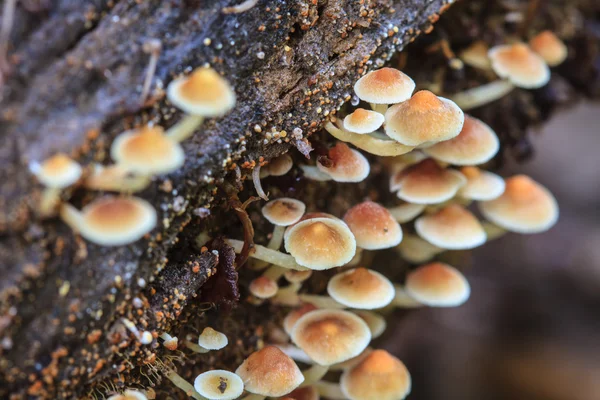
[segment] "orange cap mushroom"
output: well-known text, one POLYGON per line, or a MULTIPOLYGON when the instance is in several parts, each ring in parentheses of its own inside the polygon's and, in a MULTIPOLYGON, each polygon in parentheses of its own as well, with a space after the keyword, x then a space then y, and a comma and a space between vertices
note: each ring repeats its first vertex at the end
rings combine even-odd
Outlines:
POLYGON ((393 106, 388 109, 385 115, 386 124, 385 129, 386 134, 393 139, 405 145, 412 146, 418 146, 429 145, 454 138, 460 133, 464 120, 463 111, 451 100, 439 97, 427 90, 423 90, 416 93, 407 101, 393 106))
POLYGON ((383 124, 386 118, 380 113, 375 111, 362 109, 358 107, 355 111, 345 117, 343 123, 345 129, 351 132, 361 134, 365 134, 373 132, 380 128, 383 124))
POLYGON ((194 388, 200 395, 210 400, 232 400, 241 396, 244 389, 244 384, 242 380, 238 375, 226 370, 212 370, 203 373, 197 376, 194 381, 194 388))
POLYGON ((557 37, 554 33, 548 30, 539 33, 529 41, 529 45, 533 51, 543 58, 546 63, 551 67, 557 66, 564 62, 568 55, 568 51, 567 47, 562 40, 557 37))
POLYGON ((459 191, 459 195, 464 198, 475 200, 492 200, 499 197, 505 191, 505 182, 501 177, 488 171, 482 170, 476 167, 463 167, 460 172, 467 178, 467 183, 459 191))
POLYGON ((65 154, 59 153, 46 160, 41 164, 33 163, 31 167, 31 170, 42 184, 50 188, 54 188, 61 189, 69 186, 75 183, 80 177, 82 173, 81 166, 75 161, 65 154))
POLYGON ((450 204, 433 214, 423 216, 417 219, 415 223, 415 228, 417 232, 423 239, 440 248, 457 250, 464 249, 470 249, 482 245, 486 240, 486 234, 476 217, 462 206, 455 204, 450 204))
POLYGON ((488 55, 491 60, 493 69, 496 74, 502 78, 506 78, 516 86, 527 89, 539 88, 547 84, 550 78, 550 71, 547 64, 540 56, 535 53, 525 43, 517 43, 510 45, 502 45, 493 47, 489 50, 488 55))
POLYGON ((457 306, 466 302, 470 295, 470 286, 467 280, 460 271, 446 264, 438 262, 423 265, 408 273, 406 280, 405 289, 410 296, 419 302, 428 306, 445 307, 457 306))
POLYGON ((279 288, 277 282, 270 278, 265 276, 260 276, 250 282, 249 289, 250 293, 256 297, 261 299, 265 299, 270 298, 276 295, 279 288))
POLYGON ((344 216, 344 220, 356 238, 356 244, 363 249, 373 250, 393 247, 400 243, 402 239, 402 231, 400 225, 386 208, 372 201, 366 201, 356 205, 349 209, 344 216))
POLYGON ((415 83, 409 76, 396 69, 386 67, 378 70, 371 71, 359 79, 354 86, 354 91, 359 98, 364 101, 375 104, 388 104, 399 103, 409 99, 415 88, 415 83))
POLYGON ((339 273, 330 279, 327 286, 327 292, 335 301, 348 307, 359 309, 373 309, 385 307, 393 300, 395 292, 393 284, 383 275, 375 271, 360 267, 339 273))
POLYGON ((267 202, 262 209, 263 216, 270 222, 275 225, 282 226, 288 226, 294 224, 299 221, 304 214, 306 207, 303 202, 295 199, 284 197, 267 202))
POLYGON ((370 165, 367 159, 359 152, 351 148, 343 142, 338 142, 335 146, 329 149, 328 156, 332 164, 331 166, 326 166, 317 161, 317 166, 319 170, 329 175, 334 181, 341 182, 358 182, 362 181, 369 175, 370 169, 370 165))

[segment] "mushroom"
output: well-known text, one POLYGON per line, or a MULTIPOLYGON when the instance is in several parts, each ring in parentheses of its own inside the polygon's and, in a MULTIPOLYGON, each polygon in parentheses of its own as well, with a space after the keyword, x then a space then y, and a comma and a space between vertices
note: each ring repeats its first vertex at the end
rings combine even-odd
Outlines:
MULTIPOLYGON (((284 268, 296 270, 305 270, 308 268, 299 264, 292 255, 286 254, 276 250, 270 249, 265 246, 254 244, 253 251, 248 255, 252 258, 263 261, 268 264, 273 264, 284 268)), ((235 250, 235 252, 239 254, 242 250, 244 246, 244 241, 229 238, 224 241, 235 250)))
POLYGON ((266 397, 277 397, 285 395, 298 387, 304 380, 302 373, 293 360, 278 348, 274 346, 265 346, 265 347, 253 353, 239 366, 235 372, 242 380, 247 391, 257 395, 261 398, 266 397))
POLYGON ((386 124, 385 129, 386 134, 393 139, 407 146, 426 146, 456 137, 461 131, 464 120, 463 111, 451 100, 437 96, 429 91, 423 90, 416 93, 408 101, 393 106, 388 109, 385 115, 386 124))
POLYGON ((96 163, 92 168, 92 172, 85 179, 83 183, 84 187, 94 190, 107 191, 112 191, 134 193, 143 190, 150 184, 151 180, 150 176, 135 174, 120 165, 103 166, 96 163))
POLYGON ((167 135, 177 142, 181 142, 193 134, 194 130, 202 124, 204 117, 221 117, 233 109, 236 99, 235 93, 227 81, 211 68, 207 67, 196 68, 190 75, 173 80, 167 87, 167 96, 171 103, 189 115, 168 130, 167 135))
POLYGON ((106 399, 108 400, 148 400, 147 396, 143 393, 139 391, 130 389, 126 389, 122 394, 116 394, 111 396, 106 399))
POLYGON ((496 80, 491 82, 456 93, 449 96, 449 99, 453 101, 464 111, 476 108, 493 102, 505 96, 512 91, 515 87, 511 82, 504 80, 496 80))
POLYGON ((292 330, 299 318, 309 312, 317 309, 317 307, 310 303, 306 303, 300 307, 293 310, 289 312, 286 316, 283 321, 283 327, 285 332, 289 335, 291 335, 292 330))
POLYGON ((487 237, 487 241, 490 241, 501 237, 505 235, 508 231, 488 221, 482 221, 482 226, 485 232, 487 237))
POLYGON ((506 188, 503 194, 495 200, 479 202, 479 207, 484 217, 496 225, 509 231, 520 233, 538 233, 548 230, 558 221, 559 209, 555 198, 547 189, 527 176, 523 175, 517 175, 506 179, 506 188))
POLYGON ((273 279, 269 277, 265 276, 261 276, 254 279, 250 282, 249 289, 250 293, 254 296, 260 299, 267 299, 272 297, 276 295, 279 288, 277 282, 273 279))
POLYGON ((371 310, 384 307, 391 303, 394 297, 395 292, 393 284, 383 275, 375 271, 360 267, 339 273, 330 279, 327 286, 327 293, 337 302, 351 308, 371 310))
POLYGON ((39 207, 40 216, 49 216, 53 214, 60 201, 60 194, 61 190, 70 186, 79 180, 82 174, 82 168, 78 163, 65 154, 59 153, 46 160, 40 164, 34 162, 30 166, 31 171, 46 188, 43 192, 39 207))
POLYGON ((404 201, 417 204, 434 204, 446 201, 454 197, 460 188, 466 183, 466 179, 460 172, 450 169, 443 168, 436 162, 432 159, 426 159, 418 163, 408 167, 403 170, 397 184, 398 189, 397 196, 404 201))
POLYGON ((357 96, 362 100, 371 103, 375 111, 385 111, 386 107, 378 107, 373 105, 385 105, 403 102, 410 98, 415 88, 415 83, 409 76, 396 69, 386 67, 369 72, 359 79, 354 85, 354 90, 357 96))
POLYGON ((496 199, 505 191, 505 182, 501 177, 493 173, 474 167, 469 166, 461 168, 461 173, 466 177, 467 182, 458 192, 459 196, 469 199, 483 201, 496 199))
POLYGON ((329 121, 325 126, 325 129, 338 140, 352 144, 358 148, 378 156, 397 156, 405 154, 413 150, 414 146, 407 146, 394 140, 378 131, 368 135, 353 133, 339 128, 329 121))
POLYGON ((459 58, 466 64, 479 69, 484 70, 491 70, 491 63, 487 54, 489 49, 488 45, 484 41, 478 40, 473 43, 468 47, 459 53, 459 58))
POLYGON ((471 249, 481 245, 486 242, 486 234, 476 217, 462 206, 455 204, 451 204, 432 214, 423 216, 417 219, 415 223, 415 229, 419 236, 435 246, 445 249, 459 250, 464 249, 471 249))
POLYGON ((359 134, 365 134, 373 132, 380 128, 384 124, 385 118, 381 113, 360 108, 357 108, 355 111, 345 117, 343 121, 343 126, 347 131, 359 134))
POLYGON ((426 305, 436 307, 449 307, 458 306, 466 302, 470 295, 470 286, 466 278, 456 269, 446 264, 438 262, 423 265, 408 273, 405 286, 407 293, 413 298, 419 302, 426 305))
POLYGON ((550 76, 550 71, 547 64, 540 56, 535 53, 525 43, 514 43, 516 44, 495 46, 489 50, 488 55, 492 63, 492 68, 499 77, 508 79, 515 86, 527 89, 532 89, 541 87, 548 83, 550 76))
POLYGON ((334 181, 341 182, 361 182, 369 175, 370 169, 370 165, 368 161, 361 153, 356 150, 352 149, 343 142, 338 142, 335 146, 329 149, 328 155, 331 165, 324 165, 317 160, 317 167, 320 171, 329 175, 334 181))
POLYGON ((199 394, 210 400, 232 400, 238 398, 243 393, 244 387, 244 383, 239 376, 229 371, 223 370, 212 370, 203 373, 197 376, 194 381, 194 388, 199 394))
POLYGON ((300 220, 305 213, 306 207, 303 202, 292 198, 284 197, 270 201, 263 206, 262 211, 262 215, 271 223, 275 226, 271 239, 267 247, 271 249, 279 249, 281 245, 286 227, 294 224, 300 220))
POLYGON ((409 222, 415 218, 424 211, 426 205, 420 204, 405 203, 394 207, 388 208, 388 210, 392 216, 397 222, 401 224, 409 222))
POLYGON ((163 332, 160 336, 163 340, 163 346, 169 350, 173 351, 177 349, 178 345, 178 338, 171 335, 165 332, 163 332))
POLYGON ((495 132, 486 124, 478 119, 467 115, 465 118, 464 124, 458 136, 450 140, 438 143, 430 147, 423 149, 424 152, 437 160, 455 165, 476 165, 484 163, 492 159, 497 153, 500 147, 499 140, 495 132))
POLYGON ((431 260, 438 254, 444 251, 444 250, 432 244, 416 235, 410 234, 404 236, 404 238, 402 242, 395 248, 405 260, 411 263, 416 264, 422 263, 431 260))
POLYGON ((156 212, 150 203, 142 199, 134 197, 119 197, 107 195, 96 199, 87 205, 80 211, 68 203, 61 205, 60 216, 71 228, 78 232, 86 239, 96 244, 104 246, 114 246, 130 244, 140 239, 155 227, 157 219, 156 212))
POLYGON ((343 372, 340 381, 341 390, 349 400, 369 400, 373 399, 390 400, 404 399, 410 393, 411 387, 411 377, 406 367, 401 361, 384 350, 374 350, 355 366, 343 372))
POLYGON ((356 251, 356 241, 349 227, 343 222, 336 219, 326 218, 321 217, 304 220, 288 228, 284 236, 284 242, 286 250, 292 255, 298 264, 313 270, 320 270, 329 269, 346 263, 352 259, 356 251))
POLYGON ((393 247, 399 244, 402 239, 402 231, 400 225, 386 208, 372 201, 366 201, 350 208, 343 217, 344 221, 348 226, 352 232, 356 240, 356 245, 364 249, 371 250, 383 249, 393 247))
POLYGON ((299 283, 303 282, 308 279, 309 279, 312 274, 312 270, 301 271, 291 270, 287 270, 284 274, 285 279, 289 282, 292 283, 299 283))
POLYGON ((363 319, 368 326, 371 332, 372 340, 382 335, 386 328, 387 324, 385 318, 378 314, 374 312, 366 310, 355 310, 354 313, 362 319, 363 319))
POLYGON ((274 158, 267 164, 261 168, 260 173, 260 177, 263 178, 270 176, 282 176, 286 174, 290 171, 293 166, 293 160, 289 154, 284 154, 280 156, 275 158, 274 158))
POLYGON ((542 58, 551 68, 559 65, 565 61, 568 55, 568 51, 567 47, 562 40, 557 37, 554 33, 548 30, 544 30, 529 40, 529 47, 542 58))
POLYGON ((114 141, 111 146, 111 156, 116 163, 125 169, 143 175, 164 174, 172 172, 176 170, 182 166, 185 160, 185 156, 183 150, 180 145, 165 134, 162 127, 145 125, 143 127, 121 133, 114 141))
POLYGON ((209 327, 205 327, 198 339, 198 344, 193 343, 188 340, 184 342, 187 347, 195 352, 200 353, 206 353, 212 350, 219 350, 227 346, 228 342, 228 339, 226 335, 209 327))

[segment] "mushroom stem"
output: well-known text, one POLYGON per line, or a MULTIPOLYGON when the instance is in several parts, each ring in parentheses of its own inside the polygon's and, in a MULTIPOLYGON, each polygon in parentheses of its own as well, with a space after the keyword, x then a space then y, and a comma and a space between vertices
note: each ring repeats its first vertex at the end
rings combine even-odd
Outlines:
POLYGON ((454 94, 448 98, 453 101, 464 111, 482 106, 497 100, 505 96, 515 88, 513 84, 506 80, 498 80, 454 94))
POLYGON ((386 104, 378 104, 370 103, 372 110, 380 113, 384 115, 388 108, 388 105, 386 104))
POLYGON ((172 369, 168 369, 165 375, 173 384, 183 390, 187 395, 192 397, 197 400, 208 400, 200 395, 195 389, 193 385, 188 382, 172 369))
POLYGON ((342 400, 347 398, 342 391, 340 385, 336 383, 322 381, 318 381, 313 385, 321 397, 325 397, 332 400, 342 400))
POLYGON ((260 176, 260 172, 261 168, 258 164, 253 170, 252 174, 254 186, 256 191, 260 198, 261 198, 266 201, 268 201, 268 196, 264 191, 261 184, 260 176))
POLYGON ((263 273, 264 278, 265 277, 271 279, 276 282, 280 277, 284 275, 286 269, 276 265, 274 265, 270 267, 263 273))
POLYGON ((161 50, 162 45, 160 40, 156 39, 151 39, 144 43, 143 47, 143 51, 150 54, 150 59, 143 84, 142 91, 140 99, 142 104, 144 104, 150 92, 153 77, 155 73, 158 60, 161 50))
POLYGON ((198 127, 203 123, 204 117, 196 115, 186 115, 182 120, 172 127, 167 130, 166 135, 173 140, 177 142, 181 142, 185 140, 191 136, 198 127))
POLYGON ((184 340, 183 342, 186 347, 191 350, 197 353, 201 353, 202 354, 207 353, 210 351, 209 350, 195 343, 191 342, 188 340, 184 340))
POLYGON ((338 309, 343 309, 347 307, 339 303, 330 297, 328 296, 317 295, 305 294, 300 294, 299 297, 302 302, 310 303, 319 308, 338 309))
POLYGON ((82 224, 82 216, 79 210, 78 211, 75 207, 68 203, 62 203, 60 210, 60 216, 64 223, 66 223, 69 227, 75 231, 79 231, 82 224))
MULTIPOLYGON (((308 269, 298 264, 292 256, 275 250, 270 249, 264 246, 254 244, 254 252, 249 256, 256 259, 257 259, 289 269, 298 270, 303 271, 308 269)), ((241 253, 244 243, 245 242, 235 239, 225 239, 226 243, 232 247, 236 253, 241 253)))
POLYGON ((374 134, 366 135, 357 134, 338 128, 333 123, 329 122, 325 125, 325 129, 333 136, 340 141, 351 143, 358 148, 378 156, 396 156, 408 153, 414 149, 414 147, 404 145, 389 138, 384 135, 380 134, 376 137, 374 134))
POLYGON ((60 196, 61 190, 57 188, 46 188, 43 192, 40 201, 39 208, 39 212, 42 217, 48 217, 54 215, 57 207, 60 201, 60 196))
POLYGON ((319 381, 325 376, 329 369, 329 366, 325 366, 317 364, 315 364, 303 372, 304 377, 304 381, 301 385, 301 387, 309 386, 319 381))
POLYGON ((281 351, 293 359, 307 364, 314 364, 314 362, 304 351, 297 347, 290 344, 291 345, 282 345, 278 347, 281 351))
POLYGON ((415 308, 422 307, 423 305, 409 296, 403 286, 398 285, 394 285, 395 291, 395 296, 391 303, 394 306, 400 308, 415 308))
POLYGON ((271 298, 271 303, 276 304, 290 306, 297 306, 301 303, 297 292, 303 286, 299 283, 292 283, 286 287, 279 289, 276 295, 271 298))
POLYGON ((14 20, 15 9, 16 5, 16 0, 6 0, 4 3, 0 32, 0 76, 9 70, 9 64, 7 58, 8 46, 14 20))
POLYGON ((280 248, 283 241, 285 231, 286 227, 284 226, 276 225, 273 231, 272 236, 267 246, 270 249, 277 250, 280 248))

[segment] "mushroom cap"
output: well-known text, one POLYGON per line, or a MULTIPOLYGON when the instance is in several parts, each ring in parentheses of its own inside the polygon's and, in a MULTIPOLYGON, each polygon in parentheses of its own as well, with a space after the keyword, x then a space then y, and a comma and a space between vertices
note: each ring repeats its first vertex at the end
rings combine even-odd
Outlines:
POLYGON ((289 172, 293 166, 293 160, 289 154, 284 154, 280 156, 272 159, 266 166, 261 169, 262 173, 264 169, 269 175, 274 176, 282 176, 289 172))
POLYGON ((355 366, 345 371, 340 378, 340 383, 342 391, 347 398, 351 400, 370 400, 374 399, 385 400, 396 400, 405 398, 409 393, 411 389, 411 377, 406 367, 401 361, 384 350, 374 350, 355 366))
POLYGON ((370 165, 368 161, 359 151, 352 149, 343 142, 338 142, 335 146, 329 149, 328 157, 331 161, 332 165, 328 167, 318 162, 316 165, 319 170, 329 175, 334 181, 341 182, 358 182, 362 181, 369 175, 370 169, 370 165))
POLYGON ((251 281, 249 288, 250 293, 256 297, 261 299, 265 299, 273 297, 277 292, 279 288, 277 282, 272 279, 265 276, 261 276, 251 281))
POLYGON ((288 282, 293 283, 300 283, 305 281, 310 278, 312 274, 312 270, 299 271, 297 270, 289 270, 284 273, 285 278, 288 282))
POLYGON ((162 127, 158 126, 149 126, 147 125, 138 129, 122 132, 114 141, 111 147, 111 157, 119 164, 128 170, 142 174, 160 174, 169 173, 181 167, 186 159, 182 148, 179 143, 174 141, 165 135, 162 127))
POLYGON ((198 344, 202 347, 208 350, 218 350, 226 347, 228 343, 228 339, 226 335, 210 327, 205 327, 198 339, 198 344))
POLYGON ((467 181, 466 185, 461 188, 458 193, 461 197, 469 199, 482 201, 487 200, 492 200, 499 197, 505 191, 505 183, 503 178, 491 172, 474 167, 461 167, 461 173, 466 177, 467 181))
POLYGON ((385 318, 378 314, 377 313, 365 310, 357 310, 353 312, 366 322, 368 326, 371 331, 372 339, 379 337, 386 330, 387 324, 385 318))
POLYGON ((329 367, 330 370, 335 371, 343 371, 356 365, 365 358, 369 354, 374 350, 370 347, 366 347, 359 355, 345 361, 339 363, 333 364, 329 367))
POLYGON ((328 269, 345 264, 352 259, 356 251, 356 241, 351 231, 345 223, 336 219, 326 218, 313 218, 298 223, 287 230, 284 236, 285 249, 294 257, 297 263, 305 267, 315 270, 321 270, 328 269))
POLYGON ((564 62, 568 55, 568 51, 567 47, 562 40, 557 37, 554 33, 546 29, 538 34, 529 41, 530 48, 541 57, 542 57, 547 64, 551 67, 556 66, 564 62))
POLYGON ((480 223, 475 216, 463 207, 456 204, 451 204, 432 214, 423 216, 417 219, 415 223, 415 228, 417 232, 423 239, 440 248, 456 250, 476 248, 486 242, 486 235, 480 223))
POLYGON ((409 99, 415 88, 415 83, 409 76, 396 69, 385 67, 368 73, 359 79, 354 86, 354 90, 357 96, 362 100, 370 103, 379 104, 386 104, 399 103, 409 99))
POLYGON ((143 393, 139 391, 135 390, 127 389, 129 390, 125 390, 122 394, 116 394, 111 396, 106 399, 108 400, 148 400, 147 396, 143 393))
POLYGON ((289 335, 291 334, 293 328, 300 317, 311 311, 319 309, 311 303, 305 303, 299 308, 294 309, 287 314, 283 321, 283 327, 286 333, 289 335))
POLYGON ((419 204, 405 203, 398 206, 393 207, 388 209, 396 221, 402 224, 411 221, 424 211, 427 205, 419 204))
POLYGON ((31 167, 32 171, 40 182, 47 187, 61 189, 69 186, 75 183, 80 177, 82 173, 82 168, 78 163, 65 154, 61 153, 58 153, 44 161, 42 164, 36 164, 31 167))
POLYGON ((276 397, 285 395, 298 387, 304 380, 302 373, 294 361, 277 347, 269 345, 253 353, 239 366, 235 372, 244 382, 245 388, 248 392, 271 397, 276 397))
POLYGON ((509 231, 521 233, 539 233, 549 229, 558 221, 559 211, 557 202, 553 195, 544 187, 527 176, 523 175, 517 175, 506 179, 506 188, 503 194, 495 200, 479 202, 479 208, 486 219, 509 231))
POLYGON ((466 302, 470 295, 470 286, 467 280, 460 271, 446 264, 438 262, 433 262, 419 267, 408 273, 406 280, 405 289, 410 296, 419 302, 429 306, 444 307, 458 306, 466 302))
POLYGON ((337 302, 351 308, 364 309, 373 309, 385 307, 393 300, 395 291, 392 283, 383 275, 375 271, 360 267, 359 268, 348 270, 337 274, 329 280, 327 287, 328 294, 337 302))
POLYGON ((411 203, 420 204, 436 204, 451 199, 466 182, 466 178, 459 172, 451 169, 442 168, 437 162, 432 159, 426 159, 405 169, 402 173, 402 177, 399 181, 399 190, 397 193, 398 198, 411 203))
POLYGON ((475 165, 485 163, 494 157, 497 153, 500 147, 499 140, 495 132, 486 124, 478 119, 467 115, 459 135, 452 139, 435 144, 423 150, 427 154, 435 159, 455 165, 475 165))
POLYGON ((156 211, 149 202, 136 197, 127 197, 105 196, 95 200, 84 207, 81 213, 81 225, 79 229, 82 236, 90 241, 103 246, 113 246, 129 244, 138 240, 154 228, 157 220, 156 211))
POLYGON ((405 145, 411 146, 428 145, 454 138, 460 133, 464 120, 464 113, 453 101, 437 96, 428 90, 422 90, 414 94, 407 102, 394 105, 387 110, 385 116, 386 123, 385 128, 386 134, 393 139, 405 145))
POLYGON ((210 400, 232 400, 237 398, 242 395, 244 388, 244 384, 241 378, 232 372, 225 370, 212 370, 203 373, 197 376, 194 381, 194 388, 200 395, 210 400))
POLYGON ((343 218, 356 238, 356 244, 363 249, 372 250, 394 247, 402 241, 402 231, 400 225, 386 208, 372 201, 365 201, 354 206, 347 211, 343 218))
POLYGON ((550 80, 550 71, 544 59, 535 53, 525 43, 517 43, 510 45, 502 45, 493 47, 489 50, 488 55, 492 63, 492 68, 499 77, 507 79, 516 86, 527 89, 538 88, 544 86, 550 80))
POLYGON ((305 386, 296 389, 287 395, 286 397, 296 400, 319 400, 320 396, 318 390, 313 386, 305 386))
POLYGON ((147 175, 141 175, 133 173, 126 168, 118 164, 106 166, 95 164, 92 169, 91 173, 85 178, 84 186, 93 190, 116 191, 132 193, 142 190, 148 186, 151 181, 151 177, 147 175))
POLYGON ((398 245, 397 249, 405 260, 411 263, 416 264, 426 262, 434 258, 435 256, 444 250, 432 244, 416 235, 409 234, 404 237, 402 242, 398 245))
POLYGON ((386 118, 380 113, 375 111, 358 108, 355 111, 345 117, 343 123, 345 129, 354 133, 363 134, 374 132, 382 126, 386 118))
POLYGON ((224 115, 234 107, 236 99, 235 93, 226 79, 220 76, 216 71, 211 68, 200 67, 194 70, 189 76, 185 76, 175 79, 168 85, 167 92, 168 99, 178 108, 188 114, 209 117, 216 117, 224 115))
POLYGON ((491 63, 488 56, 488 45, 484 41, 480 40, 475 42, 465 49, 460 52, 459 56, 462 61, 468 65, 480 69, 487 70, 491 68, 491 63))
POLYGON ((283 226, 288 226, 294 224, 299 221, 304 214, 306 207, 303 202, 295 199, 284 197, 267 202, 262 209, 262 213, 265 218, 274 225, 283 226))
POLYGON ((308 312, 298 319, 291 332, 291 340, 305 352, 312 360, 321 365, 329 365, 347 360, 360 354, 367 346, 371 339, 371 332, 367 324, 359 317, 349 312, 336 309, 321 309, 308 312))

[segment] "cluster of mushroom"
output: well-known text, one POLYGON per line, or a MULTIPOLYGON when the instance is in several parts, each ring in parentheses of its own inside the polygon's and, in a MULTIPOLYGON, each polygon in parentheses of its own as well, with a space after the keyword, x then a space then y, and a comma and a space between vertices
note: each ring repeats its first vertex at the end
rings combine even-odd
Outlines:
POLYGON ((155 227, 157 220, 156 210, 146 201, 130 194, 147 188, 153 176, 171 173, 180 168, 185 160, 184 151, 180 143, 191 136, 202 123, 205 117, 220 117, 230 111, 235 103, 235 93, 227 81, 210 67, 200 67, 188 75, 174 80, 168 85, 167 96, 171 103, 187 114, 181 121, 165 131, 162 127, 149 124, 121 133, 112 143, 110 154, 115 163, 109 166, 96 165, 84 168, 64 153, 57 154, 41 163, 31 163, 31 169, 41 183, 46 186, 38 209, 43 217, 53 216, 58 209, 62 219, 86 239, 97 244, 107 246, 125 245, 141 238, 155 227), (80 211, 65 201, 61 202, 64 190, 78 183, 88 189, 121 193, 121 196, 105 195, 96 198, 80 211))

